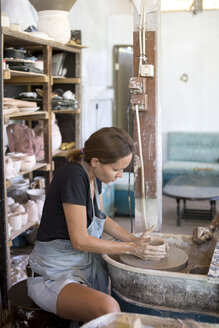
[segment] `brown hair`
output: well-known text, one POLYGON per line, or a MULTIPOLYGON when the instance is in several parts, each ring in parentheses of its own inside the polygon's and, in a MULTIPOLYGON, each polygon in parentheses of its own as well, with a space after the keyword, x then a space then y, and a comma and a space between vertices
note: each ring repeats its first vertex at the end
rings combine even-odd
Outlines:
POLYGON ((96 158, 103 164, 108 164, 116 162, 119 159, 124 157, 128 155, 134 151, 134 143, 132 139, 127 132, 119 128, 115 127, 105 127, 93 133, 85 143, 83 151, 79 149, 75 149, 69 154, 68 159, 69 162, 80 161, 83 155, 85 160, 89 164, 92 158, 96 158))

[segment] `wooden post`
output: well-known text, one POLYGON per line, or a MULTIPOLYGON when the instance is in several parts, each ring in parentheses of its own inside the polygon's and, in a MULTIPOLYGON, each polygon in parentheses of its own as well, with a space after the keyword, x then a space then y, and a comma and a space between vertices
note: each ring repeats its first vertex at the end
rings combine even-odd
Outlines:
MULTIPOLYGON (((51 118, 52 112, 51 110, 52 106, 51 102, 52 100, 51 96, 52 92, 52 73, 51 75, 52 69, 52 47, 47 45, 46 44, 43 48, 44 66, 44 72, 48 77, 48 81, 43 83, 43 111, 47 111, 49 115, 50 119, 51 118)), ((45 131, 44 136, 44 141, 45 163, 49 163, 50 167, 48 172, 45 172, 46 186, 46 192, 52 179, 52 153, 51 126, 51 119, 47 120, 43 121, 45 131)))
MULTIPOLYGON (((134 113, 134 126, 135 154, 134 162, 135 182, 134 186, 135 200, 135 226, 134 228, 135 232, 142 231, 155 223, 158 228, 157 197, 157 169, 156 146, 157 142, 156 121, 156 64, 156 31, 145 31, 146 49, 146 55, 148 60, 148 64, 154 65, 154 77, 144 77, 146 80, 146 87, 144 92, 147 96, 148 102, 146 111, 140 111, 139 114, 141 134, 142 149, 143 153, 144 169, 145 201, 142 197, 141 169, 139 153, 139 147, 137 129, 136 118, 134 113), (146 218, 142 213, 145 213, 146 218), (144 205, 145 210, 142 209, 144 205)), ((133 65, 133 74, 136 78, 138 76, 139 62, 139 57, 140 53, 139 48, 139 35, 138 31, 134 31, 133 65)))

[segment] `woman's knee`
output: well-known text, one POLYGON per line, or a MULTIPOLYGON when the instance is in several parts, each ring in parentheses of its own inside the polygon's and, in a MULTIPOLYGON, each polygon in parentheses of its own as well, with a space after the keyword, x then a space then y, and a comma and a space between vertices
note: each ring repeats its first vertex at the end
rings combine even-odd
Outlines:
POLYGON ((102 315, 115 312, 121 312, 120 307, 117 301, 112 297, 108 295, 107 295, 104 300, 105 301, 101 302, 101 312, 103 312, 102 315))

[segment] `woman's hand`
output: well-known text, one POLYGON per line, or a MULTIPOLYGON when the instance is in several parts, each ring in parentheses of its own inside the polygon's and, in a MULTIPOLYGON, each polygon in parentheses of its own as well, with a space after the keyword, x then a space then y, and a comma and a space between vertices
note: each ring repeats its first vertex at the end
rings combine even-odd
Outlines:
POLYGON ((207 241, 212 239, 213 237, 213 233, 211 228, 207 226, 205 227, 199 226, 195 228, 193 232, 193 241, 197 242, 197 243, 201 244, 207 241))
POLYGON ((166 243, 164 247, 162 247, 154 245, 150 245, 149 242, 151 240, 143 240, 139 239, 138 241, 131 243, 132 245, 131 250, 131 254, 136 256, 144 260, 160 260, 166 257, 167 253, 166 252, 167 250, 166 243))
POLYGON ((160 237, 155 236, 151 237, 151 234, 157 226, 153 225, 147 230, 139 237, 134 240, 134 245, 132 245, 132 247, 131 254, 145 260, 160 260, 166 257, 168 248, 168 244, 165 241, 161 240, 165 243, 161 246, 152 245, 148 244, 148 243, 152 241, 161 241, 160 237))
POLYGON ((150 234, 155 230, 156 226, 154 225, 149 228, 149 229, 142 233, 142 235, 137 239, 140 240, 149 241, 150 239, 150 234))

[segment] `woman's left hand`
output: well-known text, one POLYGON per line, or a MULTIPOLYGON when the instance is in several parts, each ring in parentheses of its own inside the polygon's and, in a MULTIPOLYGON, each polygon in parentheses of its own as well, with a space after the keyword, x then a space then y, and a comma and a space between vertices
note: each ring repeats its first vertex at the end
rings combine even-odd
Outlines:
POLYGON ((150 241, 150 234, 155 230, 156 226, 154 225, 149 228, 149 229, 142 233, 142 235, 138 238, 139 240, 150 241))

